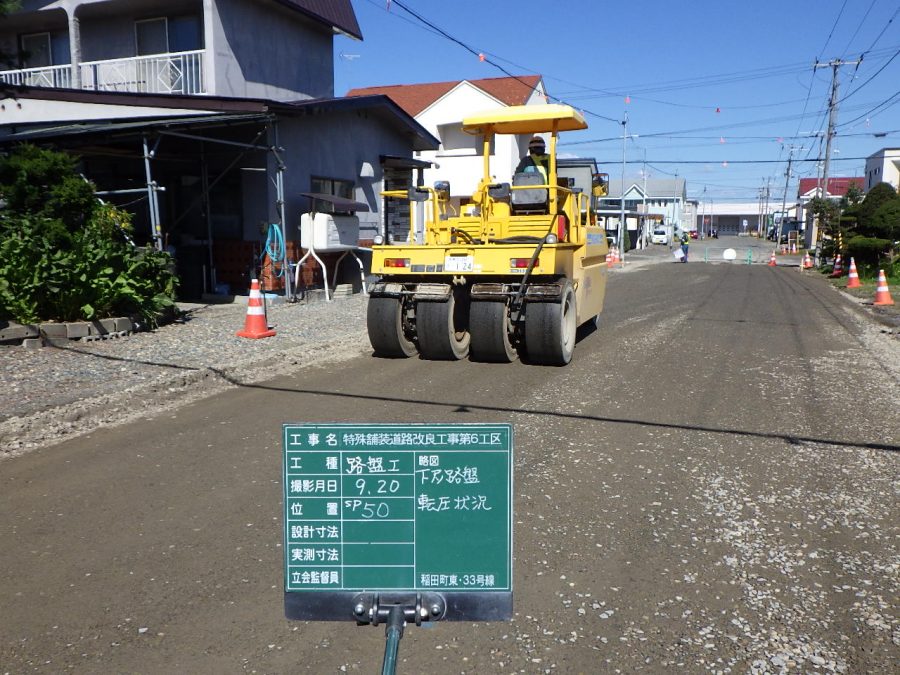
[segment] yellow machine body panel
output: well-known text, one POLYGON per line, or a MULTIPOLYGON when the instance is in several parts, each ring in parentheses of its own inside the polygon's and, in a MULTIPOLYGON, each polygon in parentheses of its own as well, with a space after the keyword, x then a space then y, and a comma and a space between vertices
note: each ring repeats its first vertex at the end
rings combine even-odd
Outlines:
POLYGON ((463 120, 463 130, 469 133, 482 133, 485 128, 492 128, 495 134, 535 134, 555 131, 570 131, 586 129, 588 126, 580 112, 566 105, 552 104, 543 106, 511 106, 469 116, 463 120))
POLYGON ((596 318, 603 308, 609 252, 605 229, 597 224, 592 205, 603 184, 575 186, 572 179, 558 179, 555 155, 559 132, 587 128, 582 114, 566 105, 509 107, 471 116, 463 120, 463 131, 482 136, 483 174, 464 215, 451 214, 448 184, 381 193, 388 199, 409 200, 409 213, 415 212, 414 202, 424 202, 424 231, 416 233, 411 222, 406 242, 380 243, 373 246, 372 272, 382 279, 374 285, 369 312, 369 335, 376 352, 388 356, 409 356, 417 350, 426 358, 453 359, 468 355, 471 337, 472 359, 509 361, 515 350, 525 350, 532 362, 564 366, 572 356, 575 327, 596 318), (549 133, 549 175, 536 173, 516 175, 511 183, 495 183, 490 173, 490 147, 495 134, 544 134, 549 133))

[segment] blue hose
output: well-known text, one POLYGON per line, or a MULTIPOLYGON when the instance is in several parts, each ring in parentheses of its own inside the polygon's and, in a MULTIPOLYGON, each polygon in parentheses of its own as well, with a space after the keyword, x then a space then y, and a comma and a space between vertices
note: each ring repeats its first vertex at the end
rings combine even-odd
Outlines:
POLYGON ((263 253, 260 258, 263 263, 266 256, 270 259, 273 273, 280 277, 284 276, 286 267, 285 260, 286 250, 283 235, 277 224, 272 223, 269 226, 267 238, 263 253), (280 268, 276 269, 280 263, 280 268))

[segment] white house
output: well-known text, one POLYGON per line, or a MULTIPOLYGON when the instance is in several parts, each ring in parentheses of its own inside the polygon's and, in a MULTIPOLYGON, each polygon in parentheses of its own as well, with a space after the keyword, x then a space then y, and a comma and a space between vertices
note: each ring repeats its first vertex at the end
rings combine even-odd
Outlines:
MULTIPOLYGON (((648 179, 640 182, 626 183, 625 194, 625 210, 662 216, 666 224, 673 225, 678 229, 682 228, 686 195, 686 182, 684 178, 672 179, 648 179)), ((608 195, 602 199, 604 208, 620 208, 621 181, 611 178, 608 195)))
MULTIPOLYGON (((431 162, 433 167, 424 171, 424 181, 428 186, 437 180, 449 180, 453 206, 457 209, 468 202, 476 188, 483 171, 482 138, 464 133, 461 128, 462 120, 471 114, 514 105, 546 105, 547 101, 541 76, 520 76, 405 85, 379 86, 351 90, 347 96, 382 94, 388 96, 440 141, 440 147, 435 151, 419 151, 416 156, 420 160, 431 162)), ((500 182, 509 181, 519 160, 527 151, 528 136, 497 136, 490 161, 492 175, 500 182)))
POLYGON ((867 158, 865 169, 865 191, 867 192, 876 185, 883 182, 891 184, 896 189, 900 188, 900 148, 883 148, 867 158))

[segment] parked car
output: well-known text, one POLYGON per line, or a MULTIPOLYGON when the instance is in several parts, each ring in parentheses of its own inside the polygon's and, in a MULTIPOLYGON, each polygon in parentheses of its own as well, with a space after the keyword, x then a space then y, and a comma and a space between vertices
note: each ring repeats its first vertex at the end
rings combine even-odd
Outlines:
POLYGON ((697 230, 693 230, 688 232, 691 239, 697 239, 699 238, 699 234, 697 230))
POLYGON ((664 245, 668 243, 668 235, 665 229, 656 229, 652 232, 651 239, 651 244, 660 244, 664 245))

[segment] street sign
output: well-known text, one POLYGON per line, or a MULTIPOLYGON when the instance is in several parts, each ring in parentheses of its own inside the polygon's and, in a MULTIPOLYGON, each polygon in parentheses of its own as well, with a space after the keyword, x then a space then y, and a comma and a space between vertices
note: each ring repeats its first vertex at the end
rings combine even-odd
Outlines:
POLYGON ((447 598, 446 619, 479 620, 506 618, 511 614, 512 574, 512 428, 503 424, 409 425, 381 424, 285 424, 283 429, 284 493, 285 606, 288 618, 315 620, 351 619, 353 600, 361 593, 379 592, 394 596, 436 592, 447 598))

